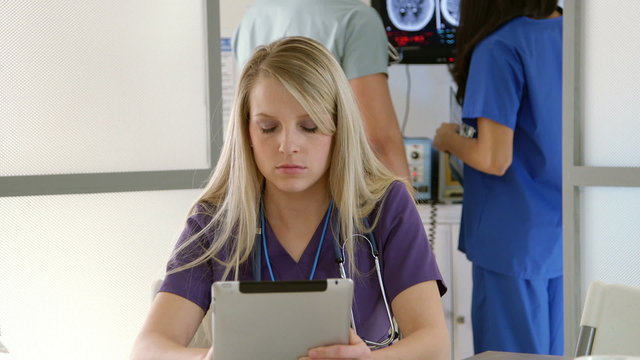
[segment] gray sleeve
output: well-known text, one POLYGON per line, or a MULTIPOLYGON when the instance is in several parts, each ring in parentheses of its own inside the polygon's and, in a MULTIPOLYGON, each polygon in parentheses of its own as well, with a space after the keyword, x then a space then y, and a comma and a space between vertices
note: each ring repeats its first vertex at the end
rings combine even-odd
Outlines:
POLYGON ((348 79, 352 79, 368 75, 379 73, 387 73, 388 60, 387 45, 387 38, 382 21, 377 12, 371 7, 364 6, 356 9, 347 20, 346 29, 344 54, 341 60, 341 64, 348 79))

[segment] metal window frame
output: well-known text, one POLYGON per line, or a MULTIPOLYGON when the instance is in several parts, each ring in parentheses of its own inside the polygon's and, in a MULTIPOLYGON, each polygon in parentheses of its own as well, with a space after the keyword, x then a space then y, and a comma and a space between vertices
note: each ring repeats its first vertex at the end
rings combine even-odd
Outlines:
POLYGON ((220 57, 219 0, 204 0, 207 43, 208 104, 209 138, 208 150, 209 167, 205 169, 196 169, 156 171, 94 173, 15 176, 0 176, 0 197, 66 194, 97 193, 185 189, 193 189, 202 188, 209 177, 218 158, 222 141, 222 111, 220 106, 215 106, 221 100, 221 61, 220 57))
POLYGON ((564 322, 565 354, 575 354, 580 328, 579 324, 583 308, 582 267, 581 259, 580 208, 580 189, 586 187, 640 187, 640 167, 604 167, 584 166, 584 146, 583 141, 584 117, 581 112, 583 83, 580 70, 584 60, 582 37, 584 24, 583 19, 585 4, 584 0, 567 0, 564 5, 563 26, 563 189, 563 255, 564 277, 563 281, 564 297, 564 322))

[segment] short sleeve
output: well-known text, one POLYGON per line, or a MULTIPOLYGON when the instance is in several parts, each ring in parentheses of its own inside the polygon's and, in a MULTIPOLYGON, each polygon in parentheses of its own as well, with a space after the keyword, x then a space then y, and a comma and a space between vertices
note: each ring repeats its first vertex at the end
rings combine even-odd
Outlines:
POLYGON ((380 73, 387 73, 388 62, 387 43, 387 38, 382 21, 377 13, 372 7, 365 6, 355 8, 347 19, 346 28, 344 52, 340 61, 342 67, 348 79, 352 79, 368 75, 380 73))
MULTIPOLYGON (((210 260, 198 265, 166 276, 158 292, 167 292, 175 294, 193 302, 199 306, 206 312, 209 308, 211 301, 211 286, 214 280, 214 273, 210 260)), ((211 239, 207 236, 203 236, 185 248, 176 256, 171 258, 167 265, 167 271, 171 270, 188 263, 196 259, 208 249, 211 243, 211 239)), ((184 229, 181 234, 177 243, 176 248, 182 245, 194 235, 201 231, 210 221, 210 217, 200 212, 198 212, 188 218, 184 229)))
POLYGON ((433 280, 437 281, 438 288, 441 296, 445 294, 447 289, 444 283, 434 256, 431 250, 423 224, 413 199, 403 184, 395 181, 389 188, 381 205, 379 219, 374 232, 381 247, 382 269, 385 286, 390 302, 394 299, 399 293, 412 286, 420 283, 433 280))
POLYGON ((485 117, 515 130, 516 121, 522 97, 524 80, 523 66, 517 51, 513 46, 500 39, 489 37, 477 45, 472 54, 465 92, 462 115, 463 118, 476 119, 480 117, 485 117))

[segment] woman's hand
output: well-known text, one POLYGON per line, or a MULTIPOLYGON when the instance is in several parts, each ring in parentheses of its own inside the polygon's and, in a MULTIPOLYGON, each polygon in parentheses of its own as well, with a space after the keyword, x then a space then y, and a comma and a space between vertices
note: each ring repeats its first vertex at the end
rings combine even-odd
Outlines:
POLYGON ((454 123, 442 123, 436 131, 433 143, 433 147, 440 151, 449 151, 449 140, 448 140, 450 136, 458 134, 459 129, 459 125, 454 123))
POLYGON ((302 357, 298 360, 323 359, 361 359, 365 360, 369 359, 373 359, 372 352, 361 338, 357 335, 353 329, 350 329, 350 334, 349 345, 337 345, 318 347, 309 350, 307 357, 302 357))

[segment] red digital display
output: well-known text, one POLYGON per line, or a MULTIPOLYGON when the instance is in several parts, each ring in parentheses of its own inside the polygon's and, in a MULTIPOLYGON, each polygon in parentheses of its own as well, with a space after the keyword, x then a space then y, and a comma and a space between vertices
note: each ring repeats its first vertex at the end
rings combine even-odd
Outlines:
POLYGON ((428 45, 432 42, 428 41, 435 35, 428 31, 427 33, 416 35, 395 35, 389 34, 395 44, 400 47, 413 46, 419 46, 428 45))

